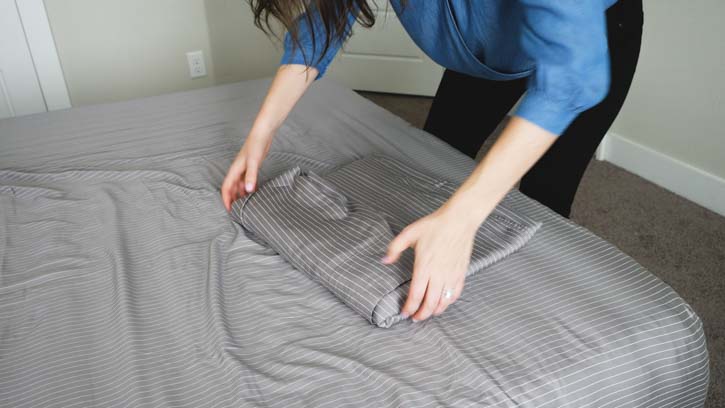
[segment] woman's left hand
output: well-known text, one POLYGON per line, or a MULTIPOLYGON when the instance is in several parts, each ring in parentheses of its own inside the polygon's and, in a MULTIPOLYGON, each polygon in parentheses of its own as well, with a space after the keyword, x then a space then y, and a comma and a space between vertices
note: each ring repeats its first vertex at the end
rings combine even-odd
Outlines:
POLYGON ((476 231, 497 204, 511 188, 557 139, 556 135, 523 118, 514 115, 509 121, 497 140, 471 174, 445 204, 433 213, 409 225, 390 243, 384 263, 394 263, 405 249, 413 247, 415 251, 414 269, 409 294, 401 313, 410 316, 415 320, 422 320, 441 313, 460 296, 469 263, 476 231), (453 290, 449 299, 442 295, 449 290, 453 290))
POLYGON ((389 245, 387 254, 382 261, 387 264, 396 262, 403 251, 410 247, 414 248, 415 254, 414 268, 409 293, 401 312, 405 316, 411 316, 414 321, 424 320, 433 315, 440 315, 451 304, 457 300, 463 289, 465 277, 470 260, 475 234, 480 223, 472 222, 460 214, 444 206, 433 213, 407 226, 389 245), (450 297, 444 295, 449 291, 450 297))

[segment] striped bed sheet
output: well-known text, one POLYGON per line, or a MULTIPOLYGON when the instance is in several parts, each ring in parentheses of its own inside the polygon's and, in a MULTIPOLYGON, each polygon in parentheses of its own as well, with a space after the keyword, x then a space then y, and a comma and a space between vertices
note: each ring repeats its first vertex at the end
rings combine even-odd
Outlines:
MULTIPOLYGON (((274 252, 248 237, 223 209, 218 188, 251 123, 270 81, 258 80, 126 102, 85 107, 0 121, 0 346, 0 406, 15 407, 440 407, 702 407, 709 379, 708 360, 701 320, 671 288, 615 247, 514 190, 509 201, 515 210, 543 224, 522 249, 468 279, 464 295, 444 315, 421 323, 402 322, 386 330, 371 326, 324 288, 290 266, 274 252)), ((261 173, 266 180, 295 165, 328 168, 371 154, 384 154, 452 182, 460 183, 476 164, 452 148, 327 79, 316 82, 280 130, 261 173)))

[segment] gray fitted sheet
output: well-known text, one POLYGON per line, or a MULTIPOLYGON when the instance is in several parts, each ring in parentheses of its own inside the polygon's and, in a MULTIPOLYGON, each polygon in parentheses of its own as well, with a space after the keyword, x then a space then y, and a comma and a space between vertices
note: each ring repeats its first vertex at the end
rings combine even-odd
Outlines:
MULTIPOLYGON (((468 279, 463 296, 444 315, 422 323, 403 322, 389 329, 375 328, 321 286, 248 237, 223 209, 218 190, 266 91, 267 79, 114 104, 100 105, 0 121, 0 407, 100 406, 235 407, 241 406, 380 407, 488 406, 503 407, 683 407, 703 405, 708 381, 708 358, 700 319, 673 290, 613 246, 517 192, 512 193, 512 206, 543 224, 523 249, 468 279)), ((475 164, 441 142, 326 79, 315 83, 280 131, 261 175, 267 179, 292 165, 334 166, 369 154, 384 153, 445 179, 460 182, 475 164)))

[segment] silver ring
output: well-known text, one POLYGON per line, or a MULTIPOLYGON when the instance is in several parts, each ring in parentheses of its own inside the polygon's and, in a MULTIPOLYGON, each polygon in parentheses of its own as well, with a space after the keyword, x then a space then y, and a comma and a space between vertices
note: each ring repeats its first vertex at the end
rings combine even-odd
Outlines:
POLYGON ((444 300, 449 300, 453 297, 454 291, 453 289, 446 289, 443 291, 443 295, 442 295, 444 300))

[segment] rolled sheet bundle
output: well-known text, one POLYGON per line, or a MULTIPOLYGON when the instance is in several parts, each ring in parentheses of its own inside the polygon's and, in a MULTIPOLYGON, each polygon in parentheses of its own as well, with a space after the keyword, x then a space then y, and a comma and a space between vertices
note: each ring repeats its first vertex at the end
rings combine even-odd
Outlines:
MULTIPOLYGON (((293 266, 324 286, 350 307, 370 322, 380 327, 389 327, 402 320, 400 312, 407 296, 413 269, 414 253, 410 250, 405 251, 397 263, 385 266, 381 261, 391 240, 407 225, 439 208, 453 193, 457 187, 448 182, 436 179, 391 158, 380 156, 369 156, 339 167, 323 176, 294 167, 263 184, 256 192, 234 202, 231 217, 257 240, 271 247, 293 266)), ((537 222, 519 214, 507 207, 504 199, 489 216, 477 232, 467 274, 471 275, 512 253, 524 245, 541 225, 537 222)))

